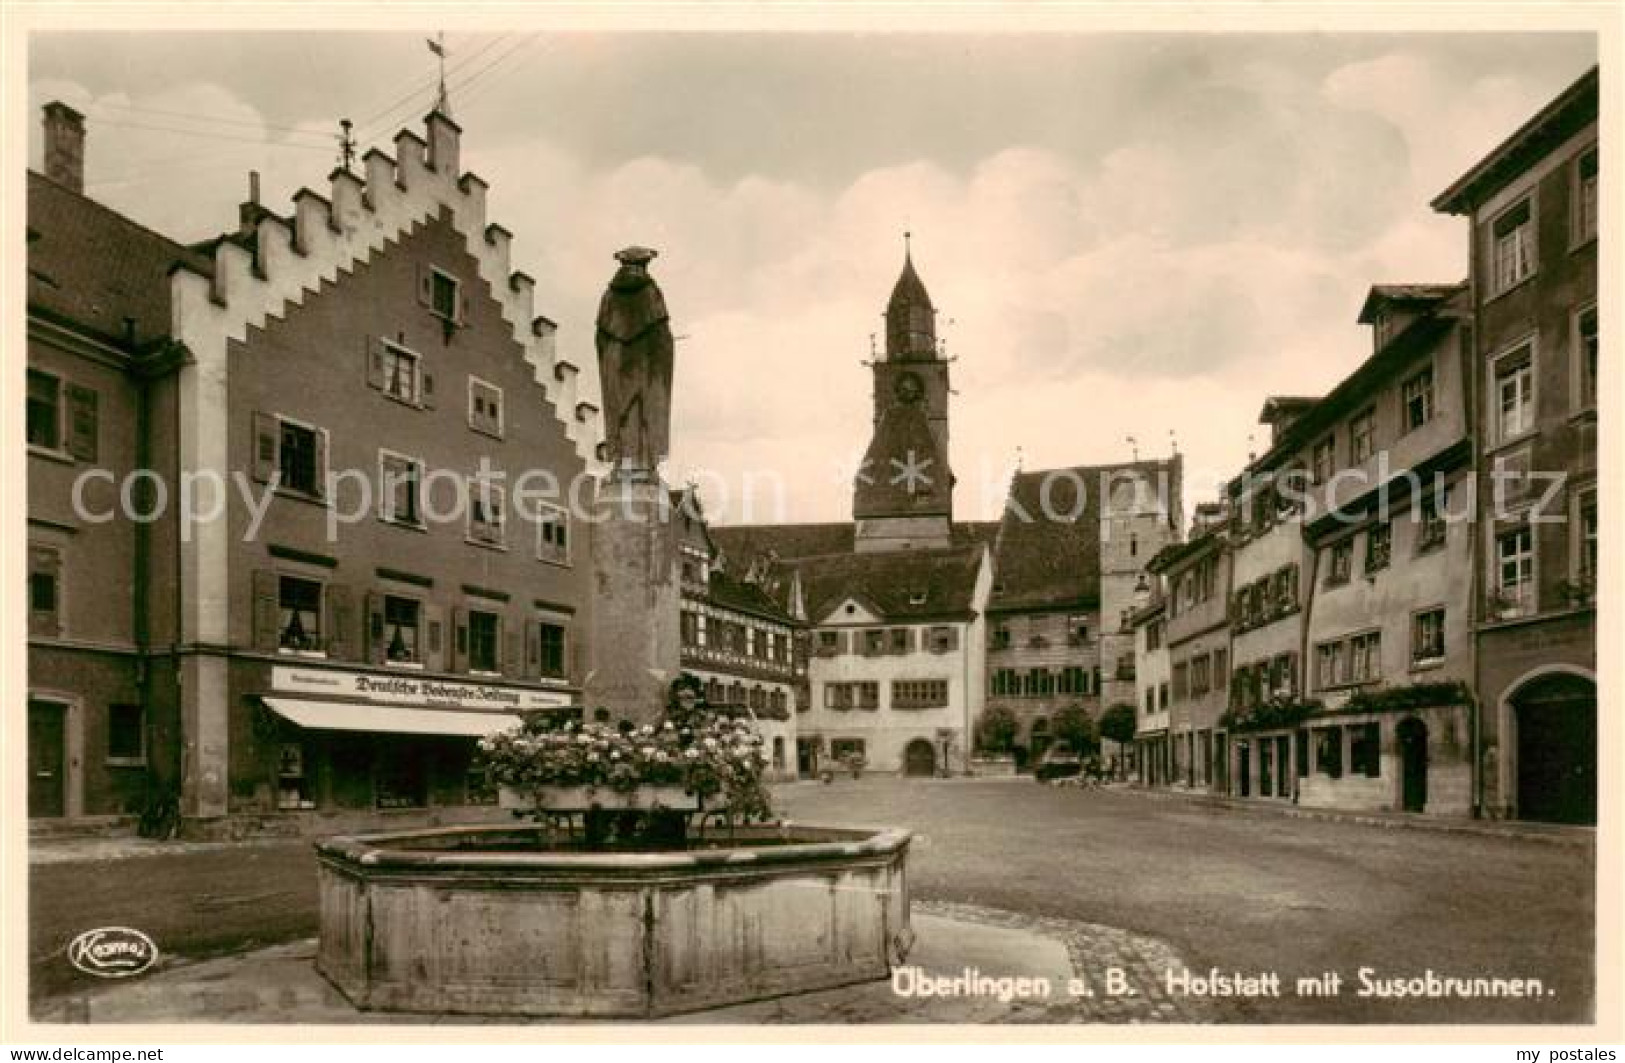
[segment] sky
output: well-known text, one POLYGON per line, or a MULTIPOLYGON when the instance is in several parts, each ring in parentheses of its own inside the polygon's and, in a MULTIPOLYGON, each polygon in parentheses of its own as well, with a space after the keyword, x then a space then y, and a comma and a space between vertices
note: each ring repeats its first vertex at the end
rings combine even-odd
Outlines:
MULTIPOLYGON (((914 262, 934 301, 952 365, 951 458, 958 480, 956 518, 996 518, 1011 471, 1185 454, 1187 507, 1208 499, 1268 438, 1255 418, 1269 394, 1322 395, 1370 355, 1371 335, 1355 318, 1372 283, 1461 281, 1467 272, 1465 223, 1432 212, 1429 201, 1597 60, 1597 39, 1586 33, 1273 34, 547 33, 446 33, 451 111, 462 128, 462 164, 489 182, 489 217, 514 233, 514 266, 536 277, 536 310, 560 323, 560 348, 578 362, 592 361, 595 308, 621 246, 651 245, 678 339, 670 481, 698 480, 716 521, 849 520, 852 476, 871 427, 868 355, 911 231, 914 262)), ((435 96, 436 64, 421 35, 332 32, 45 33, 29 42, 30 166, 40 166, 39 106, 58 98, 87 114, 87 194, 183 242, 232 228, 252 170, 261 172, 262 203, 285 213, 300 186, 325 191, 340 118, 352 119, 362 151, 420 123, 435 96)))

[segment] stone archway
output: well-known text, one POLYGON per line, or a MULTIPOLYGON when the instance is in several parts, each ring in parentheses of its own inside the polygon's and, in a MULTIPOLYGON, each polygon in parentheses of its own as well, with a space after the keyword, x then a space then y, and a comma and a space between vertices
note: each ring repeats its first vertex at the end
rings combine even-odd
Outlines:
POLYGON ((1518 818, 1559 823, 1596 824, 1597 812, 1597 711, 1595 678, 1577 671, 1551 670, 1528 677, 1510 687, 1504 701, 1510 710, 1515 732, 1514 788, 1518 818))
POLYGON ((1429 734, 1427 726, 1419 717, 1409 716, 1399 722, 1396 728, 1396 740, 1400 762, 1400 808, 1407 812, 1425 812, 1427 803, 1429 756, 1428 752, 1429 734))
POLYGON ((911 777, 933 777, 936 771, 936 751, 932 743, 926 739, 921 738, 911 741, 904 749, 904 775, 911 777))

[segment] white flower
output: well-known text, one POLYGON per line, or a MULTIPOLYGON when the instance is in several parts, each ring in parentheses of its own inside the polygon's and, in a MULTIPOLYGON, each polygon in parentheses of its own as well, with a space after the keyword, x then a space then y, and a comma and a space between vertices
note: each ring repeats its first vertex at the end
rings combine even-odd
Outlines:
POLYGON ((719 745, 718 741, 713 737, 707 736, 703 743, 707 749, 716 749, 719 745))
POLYGON ((590 762, 596 762, 600 759, 597 753, 589 753, 586 759, 590 762))
POLYGON ((640 728, 639 732, 641 735, 648 736, 654 734, 654 729, 652 725, 646 724, 640 728))
POLYGON ((693 748, 685 749, 685 756, 689 759, 696 759, 700 756, 699 751, 693 748))
POLYGON ((585 745, 592 744, 593 738, 589 735, 584 733, 577 737, 578 742, 585 745))

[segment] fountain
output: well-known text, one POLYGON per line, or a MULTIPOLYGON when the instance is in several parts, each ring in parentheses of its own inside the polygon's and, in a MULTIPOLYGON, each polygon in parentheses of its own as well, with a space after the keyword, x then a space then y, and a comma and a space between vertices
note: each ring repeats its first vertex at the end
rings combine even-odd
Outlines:
POLYGON ((592 662, 583 689, 604 722, 534 722, 485 744, 509 805, 530 821, 332 838, 318 843, 320 922, 317 969, 357 1007, 370 1010, 563 1018, 648 1018, 885 978, 910 948, 907 830, 789 825, 768 822, 759 758, 739 724, 707 713, 698 686, 679 675, 677 556, 658 467, 667 452, 673 343, 663 299, 647 268, 655 252, 629 247, 600 305, 598 341, 610 472, 598 495, 593 550, 592 662))

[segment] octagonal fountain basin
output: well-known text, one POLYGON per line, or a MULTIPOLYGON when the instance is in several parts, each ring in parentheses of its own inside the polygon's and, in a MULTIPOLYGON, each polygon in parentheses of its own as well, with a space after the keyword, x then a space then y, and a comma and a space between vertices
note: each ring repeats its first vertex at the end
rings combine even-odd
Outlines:
POLYGON ((549 843, 546 832, 531 826, 463 827, 333 838, 318 843, 320 902, 319 971, 359 1008, 403 1012, 591 1018, 646 1018, 885 978, 911 942, 906 858, 911 834, 905 830, 808 827, 740 827, 722 846, 651 852, 589 852, 549 843))

